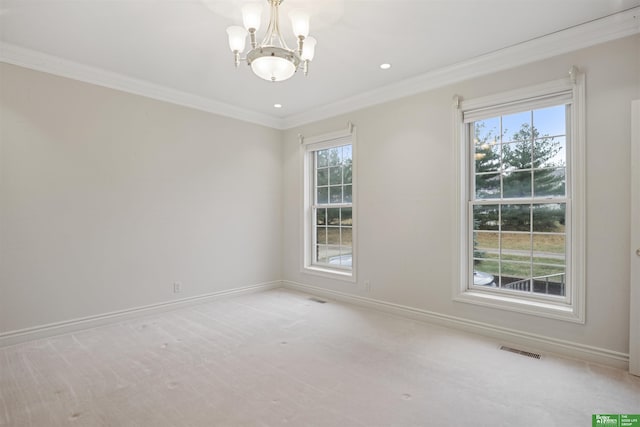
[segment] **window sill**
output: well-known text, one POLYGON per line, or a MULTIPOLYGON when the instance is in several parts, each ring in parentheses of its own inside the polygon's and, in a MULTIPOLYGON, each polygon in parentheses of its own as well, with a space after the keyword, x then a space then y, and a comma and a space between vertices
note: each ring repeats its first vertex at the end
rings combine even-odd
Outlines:
POLYGON ((454 297, 454 301, 478 305, 532 315, 583 324, 585 323, 584 317, 578 312, 574 306, 531 300, 504 295, 498 295, 485 292, 471 290, 467 290, 460 293, 454 297))
POLYGON ((302 272, 305 273, 318 276, 345 281, 352 282, 356 282, 354 271, 348 271, 335 269, 325 268, 317 266, 307 266, 303 268, 302 272))

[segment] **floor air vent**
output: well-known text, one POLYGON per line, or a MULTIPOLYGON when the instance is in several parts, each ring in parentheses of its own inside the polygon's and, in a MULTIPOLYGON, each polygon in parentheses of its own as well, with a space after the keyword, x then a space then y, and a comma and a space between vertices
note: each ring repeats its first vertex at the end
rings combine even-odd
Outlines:
POLYGON ((311 298, 308 299, 310 300, 318 303, 322 303, 322 304, 326 303, 326 301, 315 297, 311 297, 311 298))
POLYGON ((539 354, 521 350, 505 346, 500 346, 500 350, 506 351, 522 355, 528 357, 536 359, 541 359, 541 355, 539 354))

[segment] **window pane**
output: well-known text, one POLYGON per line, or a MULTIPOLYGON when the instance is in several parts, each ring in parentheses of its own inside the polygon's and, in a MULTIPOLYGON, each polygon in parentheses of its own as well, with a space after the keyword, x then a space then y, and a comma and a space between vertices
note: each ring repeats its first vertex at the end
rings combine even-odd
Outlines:
POLYGON ((565 195, 566 185, 566 173, 565 168, 559 168, 555 169, 542 169, 534 171, 534 192, 536 197, 563 196, 565 195))
POLYGON ((352 208, 342 208, 341 210, 341 214, 342 218, 341 221, 341 225, 346 226, 351 226, 353 225, 352 214, 352 208))
POLYGON ((340 245, 340 228, 338 227, 328 227, 327 230, 327 243, 330 245, 340 245))
POLYGON ((474 161, 475 159, 475 173, 486 172, 494 172, 500 170, 500 145, 493 141, 489 142, 484 142, 479 144, 475 144, 474 161))
POLYGON ((558 264, 564 264, 565 258, 566 237, 564 235, 544 234, 533 234, 533 244, 534 256, 536 257, 535 262, 540 262, 558 264))
POLYGON ((483 174, 475 176, 476 198, 479 199, 487 199, 500 198, 500 174, 483 174))
POLYGON ((530 233, 511 233, 507 232, 505 233, 501 233, 501 258, 514 261, 522 261, 531 262, 531 246, 532 242, 530 233))
POLYGON ((540 136, 551 136, 566 135, 566 106, 564 105, 535 110, 533 112, 533 125, 540 136))
POLYGON ((328 158, 328 162, 329 166, 339 166, 341 163, 341 151, 342 153, 341 147, 335 147, 337 148, 332 148, 327 151, 329 151, 328 158))
POLYGON ((320 151, 316 151, 317 168, 318 167, 326 167, 328 164, 328 154, 329 156, 328 150, 318 150, 320 151))
POLYGON ((331 186, 330 189, 330 203, 342 203, 342 186, 331 186))
POLYGON ((474 263, 473 284, 477 286, 488 286, 493 287, 497 286, 497 284, 499 277, 499 264, 497 261, 485 260, 474 263))
POLYGON ((319 244, 326 244, 327 242, 327 235, 326 228, 324 227, 317 227, 316 236, 316 242, 319 244))
POLYGON ((501 287, 507 289, 530 292, 531 287, 530 279, 531 277, 531 264, 509 262, 501 262, 501 287))
POLYGON ((532 171, 517 171, 515 172, 505 173, 503 177, 503 197, 508 198, 515 198, 530 197, 532 196, 531 187, 531 183, 532 171))
POLYGON ((344 184, 351 184, 352 182, 352 165, 350 159, 348 164, 344 166, 343 173, 344 184))
POLYGON ((331 167, 329 170, 329 178, 330 182, 328 182, 332 185, 341 185, 342 183, 342 167, 331 167))
POLYGON ((322 187, 317 189, 317 203, 320 204, 324 204, 328 203, 328 188, 326 187, 322 187))
POLYGON ((537 139, 534 143, 534 164, 536 168, 566 166, 566 137, 556 137, 554 138, 545 138, 537 139))
POLYGON ((502 128, 503 142, 522 141, 531 140, 531 112, 529 111, 508 115, 502 117, 502 128))
POLYGON ((533 264, 533 273, 534 281, 533 291, 536 293, 564 296, 565 292, 566 275, 564 266, 555 266, 539 265, 533 264))
POLYGON ((528 169, 532 168, 532 142, 528 140, 519 142, 506 144, 502 144, 502 162, 505 169, 510 171, 528 169))
POLYGON ((474 258, 498 258, 499 254, 499 233, 495 232, 475 232, 474 235, 474 258))
POLYGON ((341 245, 346 246, 351 246, 352 244, 352 228, 348 227, 344 227, 340 230, 342 230, 341 239, 341 245))
POLYGON ((475 237, 476 235, 477 247, 480 249, 486 250, 497 254, 499 247, 499 232, 476 232, 475 237))
POLYGON ((511 204, 509 205, 503 205, 501 209, 502 231, 530 231, 530 223, 531 205, 527 204, 511 204))
POLYGON ((331 208, 327 209, 327 223, 330 225, 335 225, 335 226, 339 225, 340 221, 340 209, 338 208, 331 208))
POLYGON ((328 247, 325 245, 317 245, 316 248, 316 254, 317 262, 324 263, 328 263, 329 261, 329 254, 328 247))
POLYGON ((478 145, 500 139, 500 118, 498 117, 478 121, 473 123, 473 129, 474 133, 473 138, 474 144, 478 144, 478 145))
POLYGON ((341 265, 340 254, 341 256, 340 246, 335 246, 329 245, 327 248, 327 263, 333 265, 341 265))
POLYGON ((347 145, 342 147, 342 161, 344 165, 351 164, 352 156, 352 147, 351 145, 347 145))
POLYGON ((498 219, 499 205, 477 205, 473 207, 473 226, 475 230, 499 230, 499 217, 498 219))
POLYGON ((352 249, 349 247, 340 247, 340 253, 339 257, 334 257, 331 261, 332 264, 338 264, 344 267, 352 267, 352 249))
POLYGON ((533 206, 533 226, 532 228, 534 232, 564 232, 565 228, 565 204, 561 204, 537 204, 533 206))
POLYGON ((344 193, 343 194, 344 199, 344 203, 352 203, 352 185, 345 185, 343 188, 344 193))
POLYGON ((316 186, 324 186, 328 185, 328 169, 326 168, 321 168, 323 169, 318 169, 317 172, 316 186))
POLYGON ((317 218, 316 224, 319 225, 325 225, 326 223, 326 209, 320 208, 316 210, 316 220, 317 218))

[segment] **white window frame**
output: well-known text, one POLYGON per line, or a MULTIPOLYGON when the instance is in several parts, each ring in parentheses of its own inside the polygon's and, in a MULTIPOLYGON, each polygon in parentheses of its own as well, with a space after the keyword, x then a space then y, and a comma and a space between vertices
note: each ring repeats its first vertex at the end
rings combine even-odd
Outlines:
MULTIPOLYGON (((454 274, 453 299, 456 301, 579 323, 585 322, 585 173, 585 77, 573 66, 567 78, 486 97, 469 100, 454 97, 454 136, 456 143, 456 171, 458 194, 456 198, 456 221, 454 233, 456 240, 454 259, 454 274), (473 168, 470 137, 465 117, 472 117, 476 120, 549 106, 550 100, 564 97, 572 107, 567 132, 572 136, 567 146, 566 182, 567 202, 566 263, 567 267, 566 298, 553 299, 537 298, 531 295, 514 292, 497 291, 491 288, 481 289, 477 286, 471 286, 473 255, 470 220, 471 191, 473 175, 473 168)), ((558 199, 550 199, 550 204, 558 199)))
MULTIPOLYGON (((300 136, 302 165, 303 200, 302 219, 302 266, 301 271, 304 273, 352 282, 356 282, 357 250, 357 168, 356 128, 350 122, 347 129, 309 137, 300 136), (314 233, 315 221, 313 217, 313 211, 315 200, 315 188, 314 184, 315 178, 314 154, 316 151, 350 144, 352 148, 352 200, 351 204, 353 221, 352 230, 352 264, 351 269, 335 266, 313 264, 313 253, 315 245, 314 233)), ((335 207, 345 207, 339 205, 335 207)))

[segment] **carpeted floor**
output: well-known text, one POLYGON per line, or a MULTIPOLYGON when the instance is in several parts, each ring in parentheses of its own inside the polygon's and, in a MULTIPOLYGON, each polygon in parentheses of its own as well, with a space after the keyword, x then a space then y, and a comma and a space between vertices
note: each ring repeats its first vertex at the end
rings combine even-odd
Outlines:
POLYGON ((331 301, 323 304, 309 300, 307 295, 285 290, 276 290, 231 298, 49 339, 0 348, 0 426, 368 426, 591 426, 592 413, 640 413, 640 379, 620 370, 547 355, 539 360, 499 350, 497 341, 331 301))

